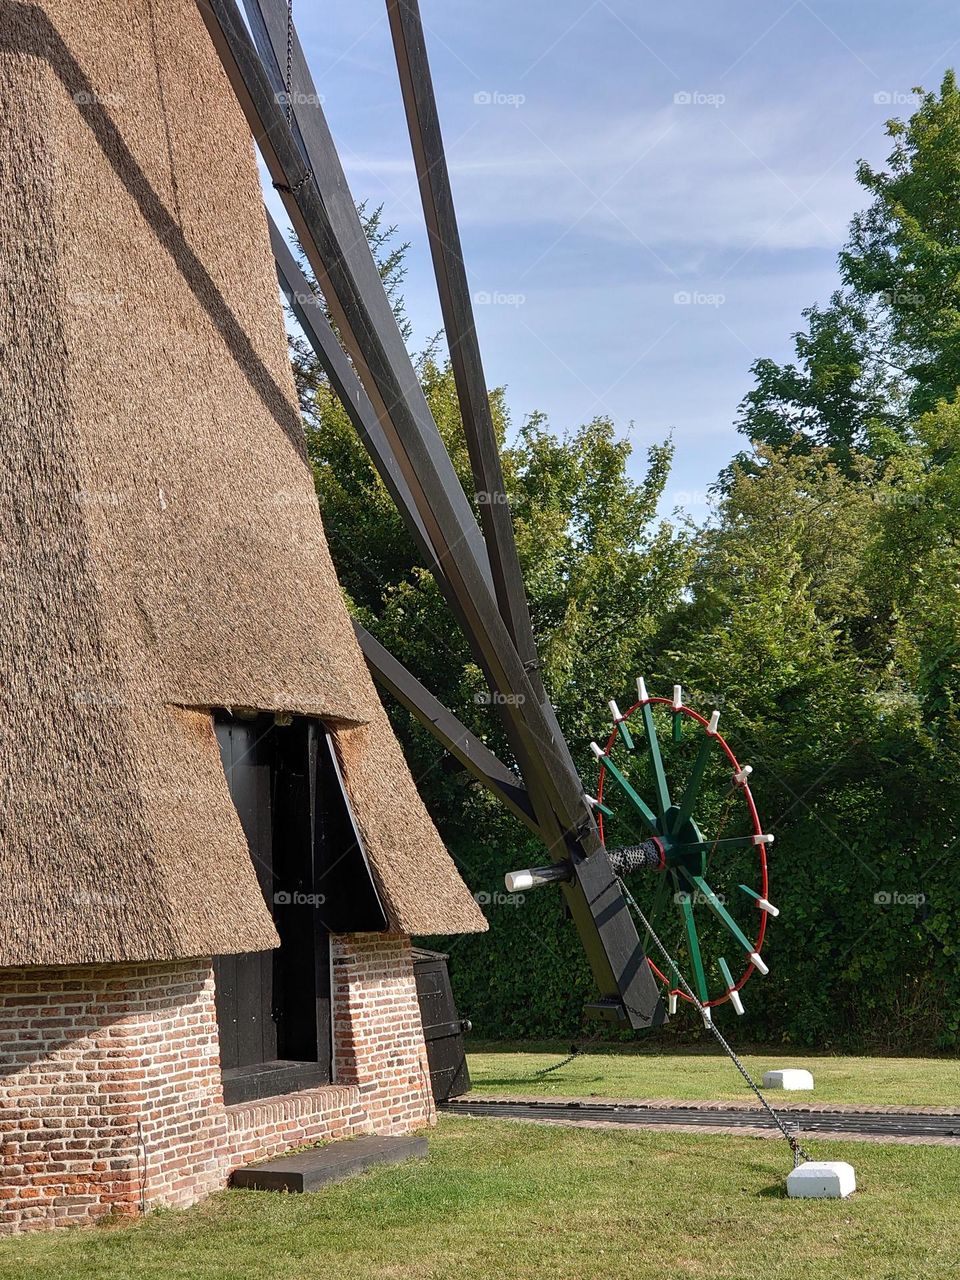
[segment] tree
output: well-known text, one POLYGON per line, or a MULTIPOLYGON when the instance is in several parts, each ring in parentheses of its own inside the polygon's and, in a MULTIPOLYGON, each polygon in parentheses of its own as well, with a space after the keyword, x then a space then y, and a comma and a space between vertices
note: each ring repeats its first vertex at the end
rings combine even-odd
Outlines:
MULTIPOLYGON (((760 358, 751 367, 756 383, 738 408, 737 430, 759 444, 805 454, 824 447, 832 461, 847 471, 854 469, 857 453, 882 454, 888 450, 887 438, 892 428, 895 434, 900 425, 898 379, 878 353, 879 316, 850 291, 836 291, 826 307, 811 306, 803 312, 808 327, 794 334, 796 362, 779 365, 770 358, 760 358)), ((738 461, 743 467, 749 455, 741 455, 738 461)))
POLYGON ((952 70, 945 75, 939 93, 918 91, 919 105, 909 121, 890 120, 885 129, 895 144, 883 171, 860 162, 857 179, 872 201, 854 218, 838 263, 843 285, 823 308, 814 305, 803 312, 807 327, 794 335, 796 360, 782 365, 766 357, 752 365, 755 384, 740 406, 737 428, 752 441, 802 452, 825 446, 834 462, 849 470, 857 453, 888 459, 910 442, 913 421, 941 401, 953 399, 960 384, 960 93, 952 70))
POLYGON ((857 180, 874 197, 870 206, 853 220, 849 242, 839 259, 844 279, 860 298, 876 300, 887 319, 893 355, 911 384, 908 408, 911 418, 934 408, 939 399, 952 400, 960 383, 960 96, 954 71, 945 73, 939 94, 916 90, 921 102, 908 123, 892 119, 886 129, 896 145, 888 159, 889 171, 878 171, 861 162, 857 180))
MULTIPOLYGON (((688 537, 655 514, 669 474, 671 447, 663 444, 649 450, 647 473, 639 483, 628 476, 629 447, 601 417, 558 439, 540 415, 533 415, 507 444, 508 422, 502 389, 491 396, 518 545, 545 682, 569 740, 586 746, 610 696, 622 696, 624 676, 645 658, 662 615, 673 607, 685 582, 692 552, 688 537)), ((341 581, 357 615, 433 692, 500 752, 509 753, 482 679, 438 589, 339 403, 322 383, 311 395, 308 445, 328 537, 341 581)), ((427 357, 419 368, 429 406, 465 489, 472 493, 472 481, 451 368, 427 357)), ((437 751, 431 740, 423 740, 422 750, 437 751)))

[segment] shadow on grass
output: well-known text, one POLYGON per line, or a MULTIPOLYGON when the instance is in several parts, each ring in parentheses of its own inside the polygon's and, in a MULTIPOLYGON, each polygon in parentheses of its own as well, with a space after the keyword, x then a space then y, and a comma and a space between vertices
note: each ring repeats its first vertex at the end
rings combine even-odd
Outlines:
POLYGON ((761 1198, 787 1199, 787 1193, 785 1177, 783 1182, 777 1183, 764 1188, 757 1194, 761 1198))

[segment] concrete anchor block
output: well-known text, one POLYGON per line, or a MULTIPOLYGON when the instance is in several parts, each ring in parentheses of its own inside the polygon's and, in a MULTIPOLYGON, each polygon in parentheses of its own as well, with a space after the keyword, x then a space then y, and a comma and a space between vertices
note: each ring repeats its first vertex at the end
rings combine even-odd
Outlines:
POLYGON ((764 1072, 762 1083, 765 1088, 789 1090, 812 1090, 814 1086, 813 1076, 809 1071, 801 1069, 784 1069, 764 1072))
POLYGON ((855 1169, 848 1163, 840 1161, 826 1162, 808 1161, 792 1171, 787 1178, 787 1192, 789 1197, 802 1198, 845 1198, 856 1190, 855 1169))

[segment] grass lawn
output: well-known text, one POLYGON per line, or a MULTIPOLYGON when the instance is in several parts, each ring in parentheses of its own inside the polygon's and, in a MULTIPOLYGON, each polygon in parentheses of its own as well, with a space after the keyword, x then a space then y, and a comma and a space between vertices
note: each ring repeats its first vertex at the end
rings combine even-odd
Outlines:
MULTIPOLYGON (((569 1044, 512 1045, 477 1043, 468 1049, 469 1066, 475 1093, 557 1096, 600 1096, 637 1099, 748 1101, 754 1097, 729 1059, 721 1053, 628 1051, 603 1049, 580 1056, 568 1065, 541 1078, 533 1077, 537 1070, 553 1065, 569 1051, 569 1044)), ((831 1057, 804 1055, 789 1049, 740 1055, 747 1068, 760 1084, 764 1070, 786 1067, 806 1068, 814 1075, 815 1091, 791 1094, 777 1093, 775 1097, 799 1102, 922 1105, 960 1108, 960 1059, 831 1057)))
POLYGON ((881 1280, 940 1280, 955 1273, 960 1259, 960 1155, 955 1148, 818 1142, 813 1153, 854 1162, 861 1190, 848 1201, 790 1201, 782 1189, 790 1158, 783 1143, 762 1139, 562 1128, 497 1121, 443 1118, 431 1141, 430 1161, 374 1171, 310 1196, 228 1191, 189 1211, 153 1214, 139 1224, 39 1234, 0 1242, 0 1277, 10 1280, 324 1280, 489 1280, 492 1276, 523 1280, 651 1280, 677 1276, 707 1277, 711 1280, 801 1280, 824 1277, 881 1280))

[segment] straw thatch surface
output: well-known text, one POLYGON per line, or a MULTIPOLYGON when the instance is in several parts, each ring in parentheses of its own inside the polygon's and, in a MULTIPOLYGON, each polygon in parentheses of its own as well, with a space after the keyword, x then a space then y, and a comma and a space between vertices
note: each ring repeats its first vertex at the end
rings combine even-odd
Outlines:
POLYGON ((454 931, 483 925, 419 801, 357 648, 330 562, 305 458, 250 139, 192 0, 50 0, 33 6, 0 1, 0 411, 4 420, 0 477, 0 875, 6 900, 0 925, 0 965, 144 959, 258 949, 277 942, 223 778, 208 714, 179 709, 240 706, 314 714, 342 727, 378 724, 349 767, 351 788, 394 921, 402 928, 454 931), (415 897, 413 858, 426 859, 438 881, 432 905, 415 897))

